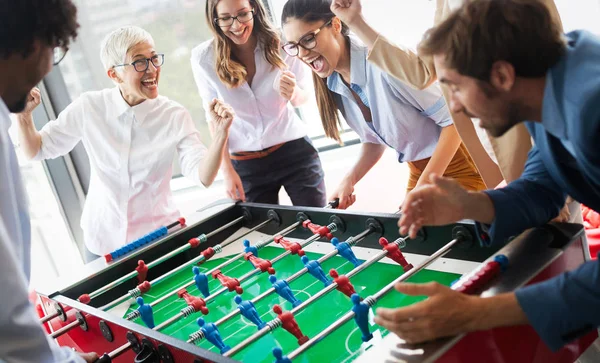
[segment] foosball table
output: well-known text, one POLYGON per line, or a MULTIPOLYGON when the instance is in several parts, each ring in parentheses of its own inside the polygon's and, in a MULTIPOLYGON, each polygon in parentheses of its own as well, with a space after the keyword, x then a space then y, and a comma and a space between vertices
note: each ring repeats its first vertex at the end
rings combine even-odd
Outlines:
POLYGON ((580 338, 558 352, 551 352, 529 326, 501 328, 444 339, 417 346, 400 345, 381 351, 389 332, 372 322, 374 308, 408 306, 424 297, 403 296, 392 288, 398 282, 438 282, 466 293, 489 295, 510 291, 526 284, 550 278, 584 263, 583 226, 572 224, 553 224, 527 231, 503 247, 481 247, 476 239, 474 223, 467 221, 440 227, 424 227, 415 240, 400 237, 397 226, 398 214, 364 214, 326 208, 293 207, 246 203, 218 203, 204 211, 198 221, 186 226, 182 220, 169 226, 170 234, 164 228, 159 239, 149 243, 139 242, 91 264, 89 272, 38 292, 40 321, 58 344, 86 352, 95 351, 101 356, 98 362, 345 362, 372 356, 368 361, 443 362, 572 362, 598 337, 594 332, 580 338))

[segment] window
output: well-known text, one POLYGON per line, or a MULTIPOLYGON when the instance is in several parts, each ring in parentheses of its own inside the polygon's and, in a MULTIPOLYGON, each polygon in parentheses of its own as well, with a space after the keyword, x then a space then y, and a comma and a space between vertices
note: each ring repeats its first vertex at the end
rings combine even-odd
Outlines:
POLYGON ((27 196, 31 225, 31 279, 30 283, 31 287, 47 286, 59 276, 72 273, 84 265, 68 229, 48 178, 43 164, 38 162, 27 162, 19 149, 16 126, 12 126, 9 130, 9 134, 14 144, 19 164, 22 180, 27 196))
MULTIPOLYGON (((132 24, 142 27, 154 37, 157 52, 165 54, 165 62, 160 81, 160 93, 180 103, 190 111, 205 144, 210 144, 210 138, 201 101, 194 81, 190 64, 191 49, 213 36, 205 22, 204 1, 140 0, 122 1, 116 0, 76 0, 79 22, 81 26, 78 38, 60 66, 71 99, 75 99, 83 92, 101 89, 114 86, 106 74, 99 57, 101 42, 107 34, 118 27, 132 24)), ((173 174, 179 174, 178 164, 173 174)))

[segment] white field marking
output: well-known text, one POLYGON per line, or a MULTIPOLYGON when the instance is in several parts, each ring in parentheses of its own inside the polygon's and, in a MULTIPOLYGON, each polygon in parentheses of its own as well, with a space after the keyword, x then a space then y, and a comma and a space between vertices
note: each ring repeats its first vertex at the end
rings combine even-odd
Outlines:
MULTIPOLYGON (((349 341, 352 335, 355 332, 360 328, 356 327, 348 334, 348 335, 345 341, 345 347, 347 351, 351 356, 351 357, 356 353, 352 351, 351 352, 349 345, 349 341)), ((347 359, 343 361, 345 362, 347 359)))
POLYGON ((351 352, 349 348, 349 342, 350 336, 360 328, 356 327, 348 336, 346 340, 346 351, 351 355, 339 363, 345 363, 353 359, 355 355, 359 355, 363 353, 374 346, 378 345, 383 339, 380 330, 375 330, 370 334, 373 334, 373 338, 368 342, 363 342, 357 351, 351 352))

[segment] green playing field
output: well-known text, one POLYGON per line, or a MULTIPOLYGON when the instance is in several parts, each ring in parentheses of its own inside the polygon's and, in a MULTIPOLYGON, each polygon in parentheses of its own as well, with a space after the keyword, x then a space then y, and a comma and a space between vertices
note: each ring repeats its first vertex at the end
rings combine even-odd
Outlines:
MULTIPOLYGON (((360 331, 352 319, 294 360, 298 362, 343 362, 350 361, 369 346, 362 343, 360 331)), ((317 334, 351 309, 352 304, 349 298, 337 290, 333 290, 298 313, 296 319, 302 332, 310 338, 317 334)), ((285 355, 298 347, 296 338, 281 327, 260 339, 232 357, 237 360, 245 362, 273 362, 274 358, 271 352, 273 347, 280 346, 285 355)), ((402 273, 401 266, 394 264, 376 263, 350 279, 358 295, 364 298, 375 293, 402 273)), ((225 344, 233 347, 257 331, 256 326, 239 314, 218 327, 225 344)), ((144 295, 145 303, 150 302, 192 280, 193 276, 191 267, 170 277, 152 288, 150 292, 144 295)), ((215 322, 238 307, 234 299, 235 292, 226 292, 208 303, 209 314, 203 317, 208 322, 215 322)), ((307 273, 289 284, 297 298, 303 301, 324 288, 323 284, 307 273)), ((165 334, 185 341, 189 339, 189 335, 199 330, 195 320, 203 314, 196 313, 161 330, 165 334)), ((184 300, 173 296, 154 307, 154 321, 157 326, 179 312, 186 304, 184 300)), ((271 307, 276 304, 280 304, 284 310, 292 310, 292 305, 276 294, 272 293, 255 304, 260 317, 266 322, 276 318, 276 314, 272 312, 271 307)), ((242 296, 244 300, 250 300, 271 287, 267 273, 256 275, 240 284, 244 289, 242 296)), ((298 256, 289 255, 273 265, 278 278, 285 279, 304 267, 298 256)), ((436 281, 447 286, 460 275, 427 270, 423 270, 413 276, 409 281, 414 282, 436 281)), ((408 305, 423 298, 400 295, 397 291, 392 291, 382 298, 375 306, 394 307, 408 305)), ((248 262, 240 258, 225 267, 221 270, 227 276, 238 278, 254 268, 248 262)), ((331 268, 336 268, 340 274, 347 273, 353 269, 353 265, 338 255, 321 263, 326 275, 331 268)), ((265 247, 259 251, 259 258, 272 259, 282 253, 284 249, 273 247, 265 247)), ((213 259, 200 266, 201 270, 205 272, 222 263, 226 259, 213 259)), ((218 280, 213 280, 209 275, 209 286, 211 294, 222 288, 218 280)), ((196 344, 215 353, 219 350, 205 339, 196 344)), ((374 335, 385 336, 388 332, 377 326, 370 324, 371 332, 380 331, 374 335)), ((202 296, 193 284, 187 289, 191 295, 202 296)), ((308 258, 315 260, 322 256, 312 253, 307 253, 308 258)), ((143 324, 142 319, 136 319, 136 323, 143 324)), ((138 306, 132 305, 128 313, 138 306)))

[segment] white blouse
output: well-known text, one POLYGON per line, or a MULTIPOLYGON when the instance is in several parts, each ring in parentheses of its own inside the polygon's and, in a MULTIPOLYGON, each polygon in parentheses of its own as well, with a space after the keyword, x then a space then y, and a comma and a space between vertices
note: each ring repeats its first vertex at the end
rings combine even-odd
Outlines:
POLYGON ((122 98, 117 87, 83 94, 63 111, 56 120, 46 124, 40 132, 42 137, 42 146, 35 159, 39 160, 59 157, 71 151, 78 142, 82 141, 89 157, 91 169, 90 185, 81 220, 86 245, 91 252, 101 255, 111 252, 127 243, 177 219, 179 212, 173 202, 170 187, 173 159, 177 150, 183 174, 201 185, 199 169, 207 151, 189 113, 183 106, 162 96, 131 107, 122 98))
MULTIPOLYGON (((273 66, 265 60, 263 47, 259 44, 255 49, 256 72, 251 87, 246 81, 238 88, 230 88, 219 79, 216 70, 216 61, 214 47, 214 41, 210 39, 193 49, 191 59, 192 69, 205 111, 213 98, 221 99, 235 110, 236 116, 230 129, 228 143, 230 152, 255 151, 262 150, 271 146, 301 138, 307 135, 307 126, 297 115, 291 103, 282 97, 277 90, 275 83, 279 78, 281 71, 273 66)), ((297 85, 304 90, 312 90, 312 81, 310 77, 310 69, 296 57, 285 56, 284 61, 288 66, 290 71, 295 74, 297 85)), ((208 112, 206 120, 210 120, 208 112)))

